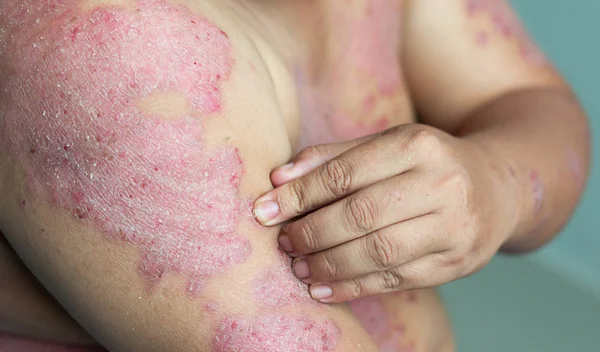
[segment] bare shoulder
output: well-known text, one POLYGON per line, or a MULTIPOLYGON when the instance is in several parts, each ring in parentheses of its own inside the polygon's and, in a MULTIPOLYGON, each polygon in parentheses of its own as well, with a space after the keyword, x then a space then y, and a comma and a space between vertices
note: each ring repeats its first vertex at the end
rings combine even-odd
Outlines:
POLYGON ((90 2, 82 3, 72 0, 26 0, 16 4, 0 4, 1 60, 7 62, 1 86, 3 103, 0 107, 0 159, 4 166, 0 205, 0 227, 20 256, 57 299, 94 337, 110 349, 138 351, 321 350, 372 350, 372 342, 344 306, 322 307, 313 303, 305 288, 295 279, 287 262, 277 249, 277 229, 267 230, 257 225, 250 213, 250 201, 270 187, 269 170, 290 158, 291 148, 264 62, 244 28, 234 21, 234 14, 212 2, 151 0, 90 2))
POLYGON ((487 101, 512 90, 539 87, 565 88, 566 84, 551 61, 534 41, 516 12, 508 0, 455 0, 447 1, 423 0, 406 0, 405 5, 405 21, 403 43, 403 64, 417 104, 426 115, 436 117, 442 125, 452 126, 454 121, 487 101))

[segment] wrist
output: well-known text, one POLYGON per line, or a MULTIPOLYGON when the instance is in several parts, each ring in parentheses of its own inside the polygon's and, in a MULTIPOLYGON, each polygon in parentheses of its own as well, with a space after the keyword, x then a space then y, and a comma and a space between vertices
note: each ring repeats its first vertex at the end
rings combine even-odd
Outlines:
POLYGON ((486 203, 491 223, 489 227, 500 247, 512 241, 521 236, 527 226, 527 210, 523 202, 524 197, 518 162, 516 157, 510 154, 510 149, 489 138, 471 138, 467 136, 463 138, 473 152, 474 158, 472 162, 480 179, 479 188, 483 190, 482 201, 486 203))

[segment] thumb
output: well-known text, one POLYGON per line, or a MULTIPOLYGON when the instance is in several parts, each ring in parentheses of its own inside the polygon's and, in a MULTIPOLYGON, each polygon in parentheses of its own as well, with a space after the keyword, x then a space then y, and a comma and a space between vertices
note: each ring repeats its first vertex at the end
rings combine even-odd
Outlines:
POLYGON ((379 135, 379 133, 352 140, 339 143, 323 144, 315 146, 311 146, 304 149, 294 156, 290 162, 273 170, 271 174, 271 180, 274 187, 278 187, 297 178, 305 175, 319 166, 330 160, 335 158, 348 150, 353 148, 374 138, 379 135))

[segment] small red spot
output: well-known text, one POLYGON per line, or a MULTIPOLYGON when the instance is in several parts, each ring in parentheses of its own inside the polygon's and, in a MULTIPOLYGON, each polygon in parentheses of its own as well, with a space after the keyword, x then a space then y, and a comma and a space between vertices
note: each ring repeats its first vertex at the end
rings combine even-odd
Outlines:
POLYGON ((35 148, 31 148, 30 150, 30 154, 35 154, 37 152, 35 148))
POLYGON ((70 150, 69 149, 69 146, 67 145, 63 145, 63 149, 66 151, 70 150))
POLYGON ((363 104, 363 108, 364 112, 370 112, 374 109, 376 102, 376 98, 374 95, 370 95, 364 99, 363 104))
POLYGON ((373 7, 371 3, 370 2, 366 9, 365 14, 368 17, 373 17, 374 15, 374 11, 373 7))
POLYGON ((83 192, 77 191, 72 193, 72 198, 74 202, 78 204, 82 203, 84 199, 84 195, 83 192))
POLYGON ((477 13, 480 8, 477 2, 473 0, 469 0, 467 3, 467 10, 468 14, 472 16, 473 15, 477 13))
POLYGON ((79 208, 76 208, 74 211, 74 215, 79 219, 83 219, 87 217, 87 213, 83 210, 79 208))
POLYGON ((229 38, 228 36, 227 33, 222 30, 220 30, 220 34, 227 38, 228 40, 229 38))
POLYGON ((485 46, 488 42, 489 41, 489 37, 488 33, 484 31, 481 31, 477 33, 476 41, 477 45, 481 46, 485 46))
POLYGON ((75 42, 77 36, 80 31, 80 28, 78 27, 74 27, 69 31, 68 35, 71 39, 72 42, 75 42))

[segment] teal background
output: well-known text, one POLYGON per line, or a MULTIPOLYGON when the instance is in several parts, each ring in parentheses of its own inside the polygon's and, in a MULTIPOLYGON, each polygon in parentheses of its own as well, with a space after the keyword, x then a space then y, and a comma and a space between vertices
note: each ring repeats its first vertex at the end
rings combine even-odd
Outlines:
POLYGON ((447 302, 456 335, 459 352, 552 352, 556 351, 599 352, 600 346, 600 210, 600 148, 595 137, 600 135, 600 67, 600 0, 512 0, 513 4, 531 34, 572 85, 589 116, 593 138, 593 160, 591 176, 584 196, 570 223, 554 242, 534 254, 518 258, 498 256, 485 269, 471 277, 443 286, 442 293, 447 302))

